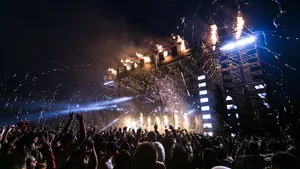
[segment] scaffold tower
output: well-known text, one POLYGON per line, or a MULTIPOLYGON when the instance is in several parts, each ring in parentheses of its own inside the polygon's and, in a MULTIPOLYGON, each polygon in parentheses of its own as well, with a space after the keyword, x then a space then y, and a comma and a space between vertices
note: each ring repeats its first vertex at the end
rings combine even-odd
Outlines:
MULTIPOLYGON (((227 113, 227 121, 236 133, 240 131, 247 132, 256 133, 267 131, 266 129, 272 127, 276 127, 276 114, 272 112, 272 111, 267 99, 266 85, 264 81, 263 69, 262 69, 258 50, 254 39, 253 42, 246 45, 235 45, 235 48, 221 50, 219 60, 221 68, 221 72, 223 81, 223 87, 227 113)), ((241 43, 250 39, 244 39, 238 40, 233 43, 241 43)))

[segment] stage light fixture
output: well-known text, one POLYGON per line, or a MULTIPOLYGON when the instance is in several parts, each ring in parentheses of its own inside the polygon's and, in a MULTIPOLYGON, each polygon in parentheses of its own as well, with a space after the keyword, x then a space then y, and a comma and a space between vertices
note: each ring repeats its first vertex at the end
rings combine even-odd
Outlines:
POLYGON ((252 43, 256 41, 254 40, 257 39, 253 36, 252 36, 239 40, 237 40, 237 41, 226 44, 222 47, 221 46, 220 50, 232 50, 236 48, 244 46, 252 43))
POLYGON ((210 100, 207 98, 201 98, 200 101, 202 103, 206 103, 210 100))
POLYGON ((234 99, 230 96, 227 96, 226 99, 226 101, 230 101, 234 99))
POLYGON ((202 82, 204 83, 200 83, 198 84, 199 88, 204 87, 206 87, 206 82, 202 82))
POLYGON ((204 119, 211 119, 211 115, 209 114, 205 114, 201 117, 204 119))
POLYGON ((201 90, 200 92, 199 90, 199 95, 206 95, 208 93, 207 90, 201 90))
POLYGON ((204 132, 204 135, 207 135, 211 137, 212 135, 213 137, 213 132, 204 132))
POLYGON ((203 127, 206 128, 212 128, 212 124, 210 123, 203 123, 203 127))
POLYGON ((265 99, 267 95, 266 93, 259 93, 258 96, 263 99, 265 99))
POLYGON ((208 106, 201 106, 201 110, 204 111, 209 111, 210 109, 210 107, 208 106))
POLYGON ((202 76, 198 76, 198 80, 204 80, 205 79, 205 75, 200 75, 202 76))
POLYGON ((257 89, 264 89, 266 87, 264 85, 260 84, 258 85, 257 86, 256 84, 255 89, 259 90, 257 89))

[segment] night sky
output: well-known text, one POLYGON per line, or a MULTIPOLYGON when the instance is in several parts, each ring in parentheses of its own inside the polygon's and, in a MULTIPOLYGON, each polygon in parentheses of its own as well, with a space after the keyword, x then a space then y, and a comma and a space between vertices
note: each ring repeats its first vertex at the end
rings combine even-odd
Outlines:
MULTIPOLYGON (((1 46, 0 79, 4 79, 0 90, 4 93, 1 97, 5 102, 9 98, 13 99, 17 96, 22 99, 27 97, 29 91, 38 93, 45 91, 42 95, 52 95, 57 85, 62 84, 63 86, 57 97, 62 99, 67 98, 80 89, 84 88, 82 95, 89 95, 92 90, 102 90, 95 85, 99 84, 108 67, 112 67, 129 52, 139 48, 150 40, 168 37, 175 30, 175 34, 183 35, 183 29, 185 39, 191 44, 193 43, 191 29, 194 22, 195 25, 194 38, 197 42, 205 31, 211 17, 219 27, 232 23, 235 19, 237 10, 236 1, 218 0, 212 5, 213 0, 204 0, 195 16, 193 16, 199 4, 199 0, 180 1, 168 0, 134 1, 100 1, 95 0, 79 2, 52 0, 33 0, 31 1, 13 1, 1 2, 1 17, 0 36, 1 46), (23 81, 40 77, 36 86, 23 81), (184 29, 180 24, 182 16, 185 16, 186 27, 184 29), (53 69, 62 69, 58 72, 53 72, 53 69), (50 70, 47 75, 40 75, 50 70), (13 90, 19 87, 17 91, 13 90), (216 11, 217 15, 213 16, 216 11), (179 25, 179 29, 175 29, 179 25), (20 87, 19 85, 25 83, 20 87)), ((267 34, 273 34, 276 36, 267 36, 267 41, 270 49, 280 54, 280 66, 284 73, 284 84, 289 96, 293 99, 299 98, 300 91, 297 81, 300 76, 298 71, 294 71, 284 66, 286 63, 300 70, 298 49, 300 43, 296 38, 300 37, 299 28, 299 2, 291 0, 281 1, 283 9, 287 11, 278 21, 280 27, 276 29, 272 22, 274 17, 279 11, 276 3, 271 0, 245 0, 239 2, 242 11, 247 25, 252 27, 254 31, 263 31, 267 34), (248 6, 244 2, 249 2, 248 6)), ((265 57, 271 65, 278 65, 278 61, 270 54, 265 57)))

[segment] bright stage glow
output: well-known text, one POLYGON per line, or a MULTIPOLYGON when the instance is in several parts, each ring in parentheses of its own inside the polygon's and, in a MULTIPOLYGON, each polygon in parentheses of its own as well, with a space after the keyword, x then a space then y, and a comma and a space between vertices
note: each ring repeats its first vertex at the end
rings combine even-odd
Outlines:
POLYGON ((253 36, 252 36, 239 40, 237 40, 237 41, 226 44, 222 47, 221 46, 220 50, 230 50, 240 47, 250 44, 254 42, 255 42, 256 38, 253 36))

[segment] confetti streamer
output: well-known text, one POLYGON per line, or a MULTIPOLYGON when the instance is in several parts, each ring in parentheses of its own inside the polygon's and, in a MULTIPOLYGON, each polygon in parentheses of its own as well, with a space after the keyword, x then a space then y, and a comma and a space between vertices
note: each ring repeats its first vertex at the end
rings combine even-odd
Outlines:
POLYGON ((276 2, 279 10, 279 13, 274 17, 273 21, 273 25, 277 28, 281 25, 279 24, 277 24, 276 20, 277 22, 277 18, 278 19, 284 14, 286 13, 285 9, 284 11, 281 4, 278 0, 271 0, 275 2, 276 2))
POLYGON ((249 5, 253 0, 251 0, 248 2, 247 2, 243 0, 235 0, 241 2, 245 5, 249 5))
POLYGON ((298 41, 300 39, 298 37, 294 37, 284 36, 272 34, 266 34, 264 35, 275 37, 282 39, 290 40, 294 40, 298 41))
MULTIPOLYGON (((281 61, 278 56, 281 56, 281 54, 275 52, 269 49, 268 46, 266 34, 262 31, 260 31, 252 32, 246 25, 245 28, 250 32, 252 33, 250 34, 255 34, 259 33, 263 35, 264 41, 265 46, 261 45, 263 44, 259 41, 259 38, 258 41, 260 45, 258 45, 258 47, 264 49, 269 53, 271 53, 281 64, 281 61)), ((294 67, 289 65, 285 63, 283 63, 284 66, 292 70, 297 71, 299 70, 295 68, 294 67)))
MULTIPOLYGON (((272 78, 275 82, 274 84, 276 84, 278 88, 280 91, 280 92, 279 96, 283 98, 289 103, 291 108, 291 112, 294 113, 293 110, 293 105, 292 107, 291 102, 284 89, 284 76, 283 71, 280 67, 273 64, 271 64, 263 60, 262 59, 262 63, 265 65, 275 69, 274 72, 280 72, 277 74, 280 74, 280 79, 275 78, 277 73, 276 74, 272 74, 273 72, 274 71, 270 72, 266 72, 266 69, 263 70, 265 74, 272 78)), ((285 106, 286 108, 286 105, 285 106)))
POLYGON ((199 3, 196 9, 196 10, 193 15, 192 30, 192 42, 194 45, 195 41, 195 27, 196 19, 196 15, 198 12, 201 6, 205 0, 201 0, 203 1, 199 1, 199 3))

